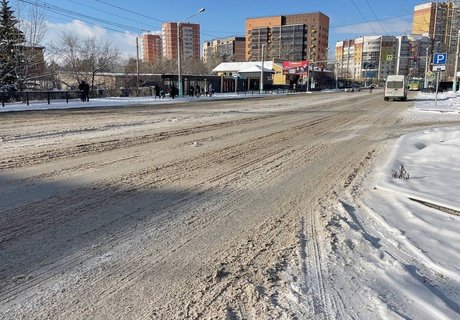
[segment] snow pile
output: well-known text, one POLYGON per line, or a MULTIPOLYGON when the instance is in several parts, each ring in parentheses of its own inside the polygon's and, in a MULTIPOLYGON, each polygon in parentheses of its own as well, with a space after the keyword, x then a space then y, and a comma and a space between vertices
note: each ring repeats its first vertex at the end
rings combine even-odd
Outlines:
MULTIPOLYGON (((343 220, 357 224, 359 228, 343 228, 344 234, 337 237, 345 243, 354 243, 354 249, 349 252, 353 260, 359 261, 359 268, 354 268, 357 274, 358 287, 372 291, 375 301, 375 312, 369 313, 382 318, 397 319, 403 318, 418 319, 454 319, 460 316, 460 127, 429 129, 405 135, 399 138, 387 159, 382 159, 383 163, 377 164, 376 173, 372 184, 362 198, 354 202, 353 207, 342 204, 338 210, 343 220), (397 178, 403 165, 406 172, 406 178, 397 178)), ((439 102, 434 109, 434 94, 426 94, 420 93, 408 117, 417 117, 417 113, 425 113, 418 119, 426 119, 426 111, 430 111, 430 120, 443 119, 448 115, 457 119, 460 108, 460 99, 449 93, 439 95, 439 102)))
POLYGON ((419 111, 434 112, 451 113, 455 113, 460 114, 460 94, 455 95, 454 93, 450 92, 440 93, 439 92, 437 102, 435 102, 435 95, 432 93, 419 93, 415 105, 415 109, 419 111))
MULTIPOLYGON (((404 121, 410 124, 416 123, 444 121, 443 125, 454 123, 450 128, 433 128, 407 134, 399 138, 394 145, 389 145, 389 153, 383 152, 370 177, 357 177, 353 186, 324 206, 321 215, 327 235, 321 244, 319 254, 307 255, 305 262, 298 263, 308 265, 309 260, 322 260, 319 264, 302 269, 288 270, 286 277, 291 286, 283 304, 299 318, 334 319, 460 319, 460 126, 460 99, 451 94, 439 94, 438 108, 434 108, 434 94, 420 94, 414 105, 405 115, 404 121), (317 286, 311 280, 316 273, 321 284, 317 286), (401 164, 405 170, 400 179, 401 164)), ((307 244, 313 240, 307 239, 307 244)))
POLYGON ((460 168, 458 164, 460 163, 460 127, 454 127, 452 128, 439 128, 427 130, 403 136, 398 142, 387 164, 383 169, 381 173, 381 181, 378 187, 394 191, 407 197, 429 202, 441 206, 447 206, 460 212, 460 168), (402 164, 409 174, 409 179, 395 179, 388 173, 399 171, 402 164))

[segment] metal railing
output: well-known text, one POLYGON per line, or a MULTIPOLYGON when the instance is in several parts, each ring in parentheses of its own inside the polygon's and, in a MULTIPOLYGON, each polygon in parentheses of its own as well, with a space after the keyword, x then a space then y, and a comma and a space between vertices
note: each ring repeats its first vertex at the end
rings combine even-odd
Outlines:
MULTIPOLYGON (((3 108, 8 103, 15 103, 20 102, 28 105, 32 102, 42 102, 46 101, 49 105, 54 101, 64 101, 67 103, 71 100, 76 100, 81 99, 83 91, 79 90, 64 90, 34 91, 10 91, 0 90, 0 100, 3 108)), ((107 89, 95 89, 90 91, 89 95, 89 99, 109 97, 115 97, 154 96, 154 88, 149 87, 137 89, 133 88, 107 89)))
POLYGON ((71 99, 80 99, 82 95, 82 91, 78 90, 69 90, 65 91, 0 91, 0 98, 3 108, 6 103, 13 102, 21 102, 30 105, 30 101, 47 101, 48 104, 50 104, 52 100, 64 100, 68 103, 71 99))

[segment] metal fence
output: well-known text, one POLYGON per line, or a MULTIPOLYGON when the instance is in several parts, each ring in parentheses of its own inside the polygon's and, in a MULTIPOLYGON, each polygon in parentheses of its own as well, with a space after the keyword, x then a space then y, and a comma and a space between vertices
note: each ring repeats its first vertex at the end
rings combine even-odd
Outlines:
POLYGON ((29 105, 31 101, 47 101, 48 104, 50 104, 52 100, 58 100, 63 101, 64 99, 67 103, 73 99, 80 99, 82 92, 78 90, 69 90, 67 91, 0 91, 0 98, 3 108, 7 102, 20 102, 25 103, 29 105))
MULTIPOLYGON (((0 91, 0 100, 3 107, 4 107, 6 103, 22 102, 28 105, 32 102, 42 102, 46 101, 49 105, 54 101, 66 101, 67 103, 71 100, 81 99, 83 92, 80 90, 73 90, 59 91, 55 90, 47 91, 0 91)), ((123 89, 125 88, 107 90, 105 89, 99 89, 90 91, 89 98, 120 97, 145 96, 154 96, 154 87, 145 87, 147 88, 133 89, 123 89)))
MULTIPOLYGON (((67 103, 71 100, 77 100, 81 99, 83 92, 79 90, 56 91, 52 90, 50 91, 0 91, 0 100, 3 107, 8 103, 23 103, 29 105, 33 102, 46 102, 50 104, 54 102, 61 102, 65 101, 67 103)), ((155 92, 154 87, 145 87, 137 89, 135 88, 105 89, 91 90, 89 99, 111 97, 142 97, 155 96, 155 92)), ((304 92, 306 88, 299 87, 295 89, 284 86, 282 87, 265 88, 261 93, 259 90, 243 90, 222 92, 223 94, 234 93, 241 95, 275 94, 283 94, 299 92, 304 92)), ((184 96, 189 96, 189 92, 184 92, 184 96)))

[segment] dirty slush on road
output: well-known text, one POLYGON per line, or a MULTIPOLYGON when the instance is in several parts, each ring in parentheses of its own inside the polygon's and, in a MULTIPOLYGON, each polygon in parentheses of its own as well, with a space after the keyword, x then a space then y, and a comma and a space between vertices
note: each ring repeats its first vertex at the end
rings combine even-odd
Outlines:
MULTIPOLYGON (((333 209, 343 194, 357 193, 362 185, 355 183, 366 174, 385 141, 394 137, 405 128, 400 127, 400 114, 410 103, 400 104, 397 109, 390 109, 380 96, 335 94, 199 103, 180 105, 15 113, 1 115, 0 196, 0 317, 7 319, 186 319, 208 318, 251 319, 310 318, 320 319, 347 318, 346 293, 353 294, 353 283, 340 291, 334 284, 335 270, 330 271, 335 237, 330 230, 333 209)), ((372 315, 372 309, 363 312, 372 315)))

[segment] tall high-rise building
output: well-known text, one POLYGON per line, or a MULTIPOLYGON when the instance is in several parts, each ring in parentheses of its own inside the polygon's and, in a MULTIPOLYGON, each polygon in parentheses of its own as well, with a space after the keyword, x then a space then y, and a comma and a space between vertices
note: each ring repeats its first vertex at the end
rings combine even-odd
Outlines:
POLYGON ((142 58, 144 62, 149 63, 153 63, 161 61, 163 53, 162 50, 162 40, 160 34, 144 34, 141 36, 142 42, 142 58))
POLYGON ((413 34, 428 36, 431 40, 431 44, 429 48, 430 57, 433 52, 447 52, 446 74, 450 75, 454 73, 454 60, 457 45, 458 33, 460 29, 460 0, 454 0, 456 1, 428 2, 414 7, 413 24, 413 34))
POLYGON ((246 61, 253 61, 261 60, 263 52, 265 57, 284 60, 308 60, 312 62, 326 62, 329 32, 329 17, 320 12, 314 13, 307 13, 282 16, 276 16, 246 19, 246 61))
MULTIPOLYGON (((184 59, 191 59, 198 62, 200 58, 200 25, 191 23, 181 23, 180 25, 182 48, 182 55, 184 59)), ((162 24, 163 57, 173 60, 177 59, 178 39, 177 30, 178 26, 176 22, 170 22, 162 24)))
POLYGON ((457 34, 460 27, 460 1, 445 1, 443 2, 430 2, 415 6, 413 16, 413 28, 412 33, 416 35, 423 35, 432 39, 433 43, 433 50, 446 51, 452 50, 456 45, 457 34))
POLYGON ((215 39, 210 41, 204 42, 203 47, 203 61, 206 62, 213 56, 215 56, 223 61, 220 62, 241 62, 245 61, 245 47, 246 39, 243 37, 231 37, 223 39, 215 39))
POLYGON ((435 41, 442 41, 446 35, 448 20, 447 22, 449 4, 445 2, 431 2, 419 5, 414 7, 413 20, 413 27, 412 34, 424 35, 429 37, 435 41))

